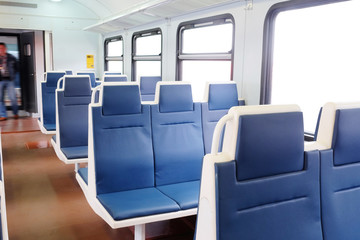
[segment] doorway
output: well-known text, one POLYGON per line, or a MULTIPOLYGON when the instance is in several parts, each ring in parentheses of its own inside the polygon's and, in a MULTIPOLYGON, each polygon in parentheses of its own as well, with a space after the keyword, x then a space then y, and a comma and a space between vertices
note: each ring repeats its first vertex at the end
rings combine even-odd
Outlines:
MULTIPOLYGON (((35 65, 34 32, 30 31, 14 30, 9 30, 9 32, 0 32, 0 41, 6 44, 8 53, 14 56, 17 60, 19 64, 16 73, 15 81, 15 85, 18 107, 19 105, 19 110, 23 110, 29 113, 33 113, 37 112, 36 95, 36 78, 35 65)), ((7 110, 11 110, 11 104, 6 91, 5 90, 4 100, 7 110)))

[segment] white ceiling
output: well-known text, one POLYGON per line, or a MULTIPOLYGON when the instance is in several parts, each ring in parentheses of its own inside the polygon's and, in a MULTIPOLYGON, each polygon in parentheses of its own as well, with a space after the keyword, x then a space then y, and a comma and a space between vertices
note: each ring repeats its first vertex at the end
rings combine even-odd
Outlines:
POLYGON ((86 30, 105 33, 126 29, 138 26, 163 19, 170 18, 188 13, 215 6, 236 1, 245 1, 243 0, 119 0, 121 1, 113 0, 74 0, 91 9, 100 17, 100 21, 96 24, 85 28, 86 30))
POLYGON ((13 15, 26 16, 32 16, 58 18, 92 20, 95 24, 91 26, 85 27, 85 30, 93 31, 101 33, 108 33, 138 26, 160 20, 174 17, 207 8, 233 2, 246 1, 244 0, 62 0, 62 2, 52 2, 49 0, 24 0, 0 1, 0 16, 2 13, 5 17, 9 12, 13 15))

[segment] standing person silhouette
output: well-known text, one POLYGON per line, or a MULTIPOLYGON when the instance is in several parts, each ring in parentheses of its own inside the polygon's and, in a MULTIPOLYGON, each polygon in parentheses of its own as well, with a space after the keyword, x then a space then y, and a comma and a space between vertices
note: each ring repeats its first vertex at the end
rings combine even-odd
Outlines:
POLYGON ((5 43, 0 42, 0 121, 3 121, 7 119, 7 115, 6 108, 4 101, 5 89, 7 89, 7 93, 10 100, 15 119, 19 118, 18 117, 18 108, 16 96, 15 85, 15 77, 18 65, 17 59, 12 55, 7 52, 7 48, 5 43))

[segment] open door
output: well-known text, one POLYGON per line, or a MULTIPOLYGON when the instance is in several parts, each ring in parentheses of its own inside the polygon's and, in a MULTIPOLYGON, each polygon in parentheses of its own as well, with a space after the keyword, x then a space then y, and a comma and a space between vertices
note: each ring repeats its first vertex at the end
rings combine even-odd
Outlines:
POLYGON ((27 112, 33 113, 37 111, 36 98, 36 84, 35 59, 34 36, 34 32, 25 32, 20 34, 20 59, 21 85, 22 99, 24 110, 27 112))

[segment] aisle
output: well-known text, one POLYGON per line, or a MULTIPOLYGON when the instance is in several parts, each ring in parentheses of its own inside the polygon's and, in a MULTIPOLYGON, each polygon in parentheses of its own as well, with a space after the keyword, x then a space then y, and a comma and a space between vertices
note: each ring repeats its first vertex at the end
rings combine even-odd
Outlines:
MULTIPOLYGON (((34 239, 60 239, 64 240, 89 239, 133 239, 132 228, 111 229, 101 218, 97 216, 89 206, 76 180, 73 165, 66 165, 57 158, 53 149, 49 143, 51 136, 43 134, 39 131, 33 131, 33 119, 27 118, 16 121, 27 121, 31 127, 29 132, 24 126, 23 132, 11 133, 4 132, 2 136, 5 184, 7 208, 9 236, 10 240, 34 239)), ((150 239, 193 239, 195 217, 161 222, 147 225, 147 234, 150 239)), ((19 122, 18 124, 28 124, 19 122)))

